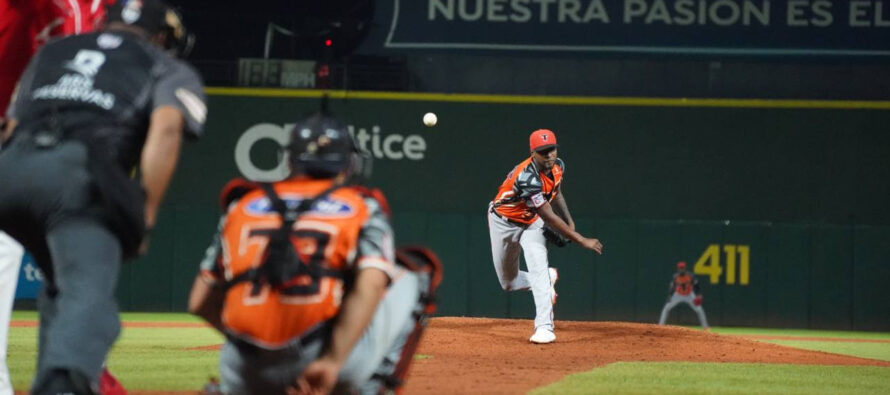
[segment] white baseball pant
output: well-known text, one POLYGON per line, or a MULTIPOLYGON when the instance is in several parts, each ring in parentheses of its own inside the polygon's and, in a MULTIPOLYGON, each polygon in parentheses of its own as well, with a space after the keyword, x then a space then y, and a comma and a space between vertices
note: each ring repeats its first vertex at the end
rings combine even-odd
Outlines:
POLYGON ((702 327, 707 329, 709 326, 707 322, 704 310, 702 306, 694 304, 695 294, 691 293, 687 295, 681 295, 675 292, 663 308, 659 322, 660 325, 665 325, 669 313, 678 303, 686 303, 697 314, 702 327))
POLYGON ((489 210, 488 215, 488 221, 494 266, 501 286, 505 291, 531 290, 536 307, 535 322, 535 328, 544 327, 553 331, 553 309, 546 243, 543 233, 544 222, 540 218, 527 227, 512 223, 496 215, 489 210), (528 272, 519 270, 520 262, 519 258, 520 248, 524 255, 528 272))
POLYGON ((21 261, 24 251, 21 245, 4 233, 0 231, 0 395, 13 395, 13 390, 7 364, 7 346, 9 326, 21 261))

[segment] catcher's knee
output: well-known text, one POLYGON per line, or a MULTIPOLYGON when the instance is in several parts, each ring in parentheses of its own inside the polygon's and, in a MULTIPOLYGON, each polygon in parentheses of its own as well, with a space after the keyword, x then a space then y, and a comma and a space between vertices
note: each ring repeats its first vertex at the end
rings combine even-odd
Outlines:
POLYGON ((401 386, 402 383, 393 381, 392 376, 386 375, 374 374, 358 391, 358 393, 367 394, 373 394, 382 395, 395 394, 401 386))
POLYGON ((420 247, 402 247, 396 251, 397 263, 420 275, 425 278, 426 288, 421 293, 413 314, 414 326, 412 331, 407 337, 397 360, 388 374, 375 373, 363 389, 362 393, 373 392, 379 394, 387 394, 399 392, 403 384, 425 328, 429 319, 436 310, 435 296, 442 279, 442 266, 436 255, 428 249, 420 247))
POLYGON ((427 288, 422 292, 420 301, 423 306, 423 314, 428 316, 435 312, 436 307, 435 296, 438 288, 442 280, 443 270, 441 263, 437 256, 432 251, 427 248, 421 247, 401 247, 396 252, 396 260, 398 264, 422 276, 426 279, 427 288))

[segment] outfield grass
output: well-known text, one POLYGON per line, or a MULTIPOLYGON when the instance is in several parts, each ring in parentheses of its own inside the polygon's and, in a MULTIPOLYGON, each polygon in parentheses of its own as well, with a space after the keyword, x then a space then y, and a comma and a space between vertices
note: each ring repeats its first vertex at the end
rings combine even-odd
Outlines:
POLYGON ((753 340, 810 350, 827 352, 886 361, 890 361, 890 333, 882 332, 869 332, 810 330, 794 330, 751 328, 714 328, 713 332, 721 334, 744 336, 774 336, 812 338, 829 338, 855 340, 878 340, 889 341, 884 343, 864 342, 848 342, 813 340, 777 339, 751 339, 753 340))
MULTIPOLYGON (((211 375, 217 376, 218 353, 198 350, 188 350, 194 347, 217 345, 223 342, 223 337, 208 327, 183 328, 124 328, 109 356, 108 364, 113 372, 126 388, 136 390, 196 390, 201 388, 211 375)), ((37 328, 13 327, 10 331, 8 362, 14 388, 25 389, 29 387, 35 369, 37 328)), ((128 313, 123 315, 123 319, 129 321, 184 322, 201 322, 185 314, 166 314, 128 313)), ((36 320, 36 314, 25 312, 15 312, 13 320, 36 320)))
POLYGON ((110 354, 109 365, 122 382, 125 388, 134 389, 197 390, 205 384, 210 376, 218 376, 218 352, 209 352, 205 350, 188 350, 194 347, 220 345, 223 341, 223 337, 211 328, 126 328, 110 354))
MULTIPOLYGON (((153 322, 192 322, 199 323, 204 322, 199 318, 190 314, 180 313, 154 313, 132 312, 121 313, 121 321, 153 322)), ((36 311, 13 311, 12 316, 12 320, 38 320, 38 315, 36 311)))
POLYGON ((890 343, 863 343, 841 342, 805 341, 791 340, 765 340, 757 339, 760 341, 804 349, 818 351, 833 353, 886 361, 890 361, 890 343))
POLYGON ((729 327, 715 327, 711 329, 715 333, 731 335, 781 336, 804 337, 813 337, 870 340, 890 340, 890 333, 886 332, 841 331, 827 330, 791 329, 755 328, 729 327))
MULTIPOLYGON (((534 394, 591 393, 727 394, 768 393, 796 394, 823 393, 890 394, 890 368, 855 366, 819 366, 760 364, 622 362, 595 369, 589 372, 572 375, 557 383, 535 390, 534 394)), ((124 329, 109 357, 109 366, 129 390, 196 390, 205 384, 209 376, 216 375, 218 353, 190 349, 196 347, 222 344, 223 338, 209 327, 163 328, 147 328, 132 327, 124 329)), ((10 331, 9 363, 15 389, 28 389, 33 374, 36 357, 36 327, 13 327, 10 331)), ((867 343, 763 339, 757 340, 802 348, 890 361, 890 343, 867 343)), ((712 328, 715 333, 730 335, 777 336, 877 340, 890 340, 890 333, 852 332, 809 330, 785 330, 750 328, 712 328)), ((121 315, 124 321, 154 322, 202 322, 193 316, 179 313, 126 313, 121 315)), ((13 320, 37 320, 35 312, 13 312, 13 320)), ((418 359, 436 357, 428 355, 417 355, 418 359)))
POLYGON ((587 372, 571 375, 558 382, 532 391, 533 395, 562 394, 617 393, 624 394, 848 394, 890 394, 890 368, 855 366, 824 366, 802 365, 715 363, 688 363, 684 362, 664 363, 620 362, 587 372))

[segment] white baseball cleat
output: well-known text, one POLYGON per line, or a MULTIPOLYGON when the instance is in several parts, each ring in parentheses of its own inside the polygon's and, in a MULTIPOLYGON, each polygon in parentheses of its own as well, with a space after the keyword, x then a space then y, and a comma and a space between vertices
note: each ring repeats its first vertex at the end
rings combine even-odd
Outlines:
POLYGON ((551 303, 555 305, 557 298, 557 294, 555 290, 555 284, 559 278, 557 269, 552 267, 548 268, 550 277, 550 281, 551 289, 550 287, 551 295, 551 303))
POLYGON ((540 344, 545 344, 555 342, 556 336, 552 330, 542 327, 536 329, 535 333, 530 337, 529 341, 533 343, 540 344))

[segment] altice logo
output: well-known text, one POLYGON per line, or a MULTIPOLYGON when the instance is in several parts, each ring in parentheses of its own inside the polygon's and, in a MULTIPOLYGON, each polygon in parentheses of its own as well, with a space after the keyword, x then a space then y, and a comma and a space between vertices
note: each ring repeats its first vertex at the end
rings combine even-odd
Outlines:
MULTIPOLYGON (((288 133, 294 125, 293 123, 281 125, 269 123, 261 123, 248 128, 237 141, 234 154, 236 165, 241 173, 248 179, 256 181, 274 181, 281 180, 289 174, 288 164, 280 157, 277 166, 271 169, 262 169, 254 164, 250 154, 253 147, 257 142, 267 139, 274 141, 278 145, 284 146, 288 140, 288 133)), ((349 125, 347 130, 354 138, 360 149, 368 153, 378 160, 411 160, 418 161, 424 159, 427 144, 423 137, 419 135, 383 134, 380 125, 373 125, 370 130, 349 125)))

